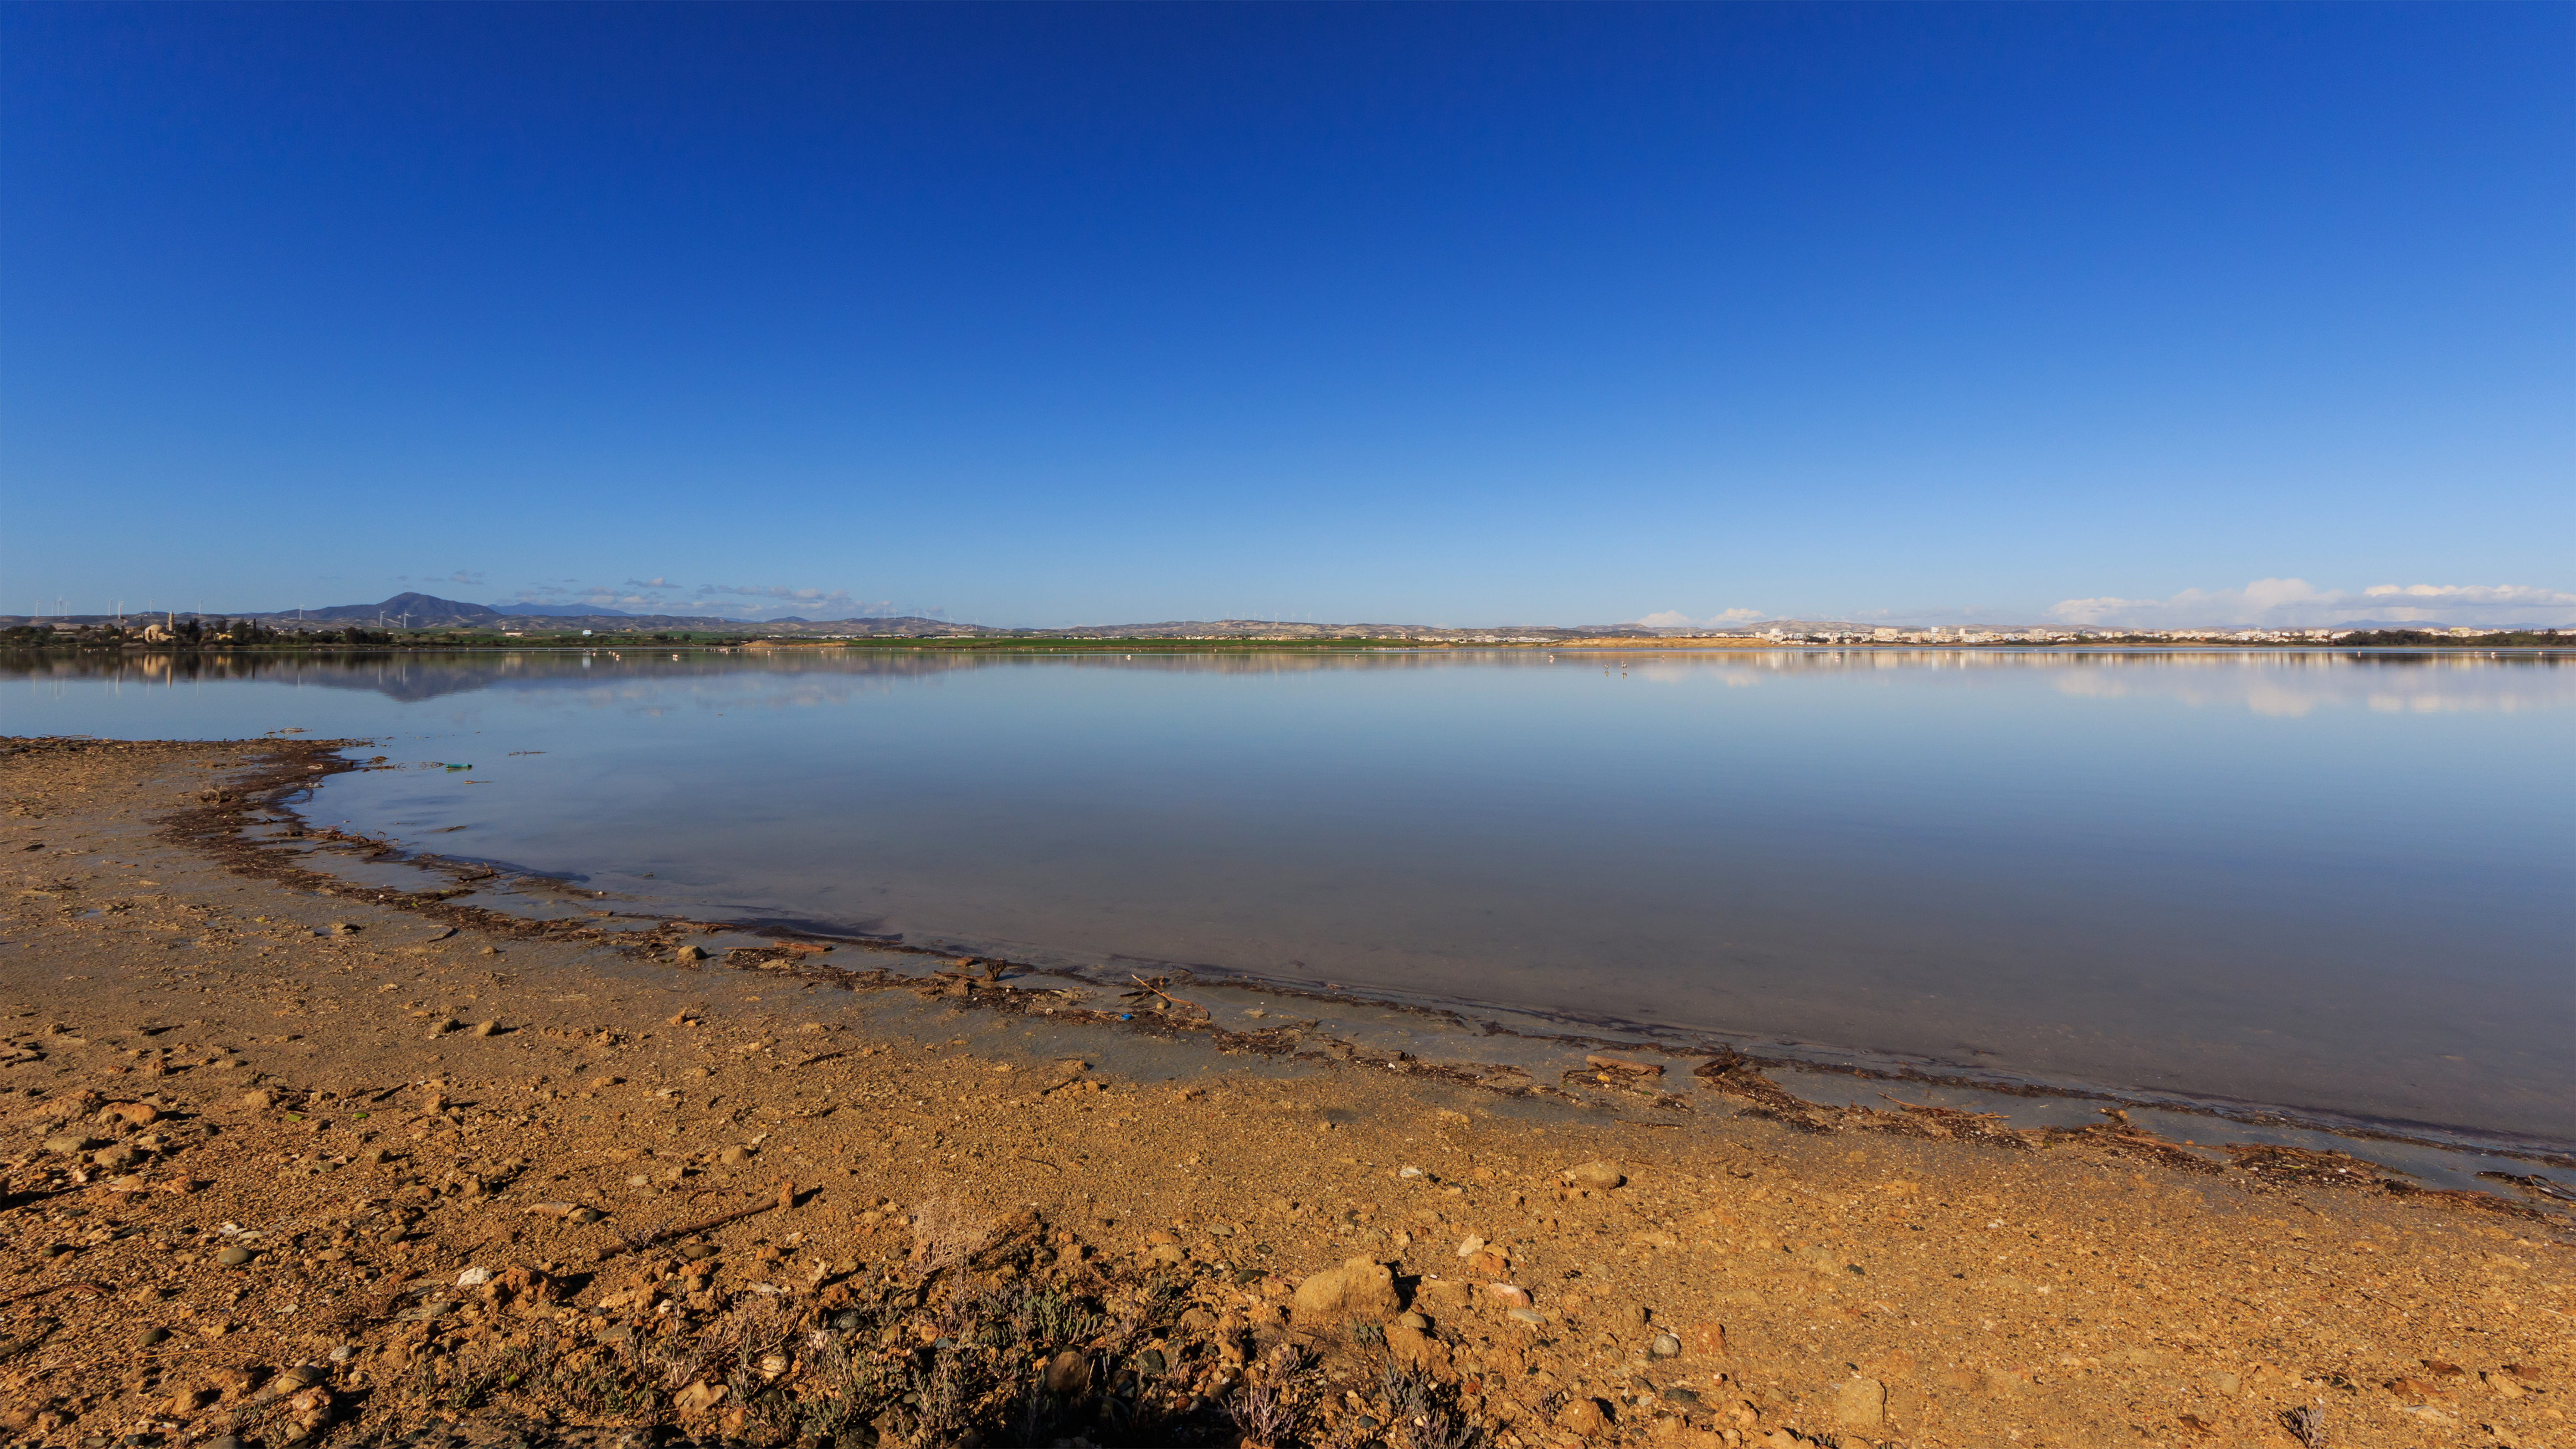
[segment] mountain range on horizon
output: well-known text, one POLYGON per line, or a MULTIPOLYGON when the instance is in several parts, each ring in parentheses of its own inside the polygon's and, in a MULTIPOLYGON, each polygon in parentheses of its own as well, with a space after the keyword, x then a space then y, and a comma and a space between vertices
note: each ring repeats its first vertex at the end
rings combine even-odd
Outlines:
MULTIPOLYGON (((1891 623, 1823 619, 1764 619, 1719 626, 1660 626, 1631 622, 1583 625, 1440 625, 1235 619, 1187 620, 1048 628, 990 626, 912 615, 813 620, 795 616, 756 620, 715 616, 648 614, 577 604, 480 604, 406 590, 378 603, 260 612, 176 611, 178 616, 241 619, 281 626, 504 629, 515 623, 570 628, 588 624, 602 633, 693 632, 868 634, 889 637, 959 636, 1161 637, 1321 637, 1353 634, 1396 639, 1460 635, 1560 639, 1642 634, 1672 637, 1743 637, 1778 630, 1801 632, 1865 632, 1891 623)), ((1966 626, 1982 630, 2047 629, 2069 633, 2112 635, 2139 631, 2126 626, 1990 623, 1966 626)), ((2450 625, 2429 621, 2358 619, 2317 626, 2349 630, 2445 629, 2450 625)), ((89 624, 115 622, 115 615, 0 616, 0 626, 45 622, 89 624)), ((2175 627, 2223 629, 2247 627, 2220 623, 2175 627)), ((152 611, 138 611, 122 617, 148 620, 152 611)), ((2549 628, 2529 625, 2493 628, 2549 628)))

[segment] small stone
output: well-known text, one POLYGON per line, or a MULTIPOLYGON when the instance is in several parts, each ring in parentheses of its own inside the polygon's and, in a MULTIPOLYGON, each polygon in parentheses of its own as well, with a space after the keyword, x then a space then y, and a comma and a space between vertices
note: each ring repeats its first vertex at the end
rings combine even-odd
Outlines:
POLYGON ((1593 1160, 1565 1170, 1561 1175, 1570 1185, 1591 1190, 1610 1190, 1621 1186, 1628 1180, 1613 1163, 1602 1160, 1593 1160))
POLYGON ((1565 1404, 1556 1417, 1556 1426, 1583 1437, 1594 1437, 1608 1429, 1609 1420, 1601 1401, 1588 1397, 1578 1397, 1565 1404))
POLYGON ((93 1165, 110 1170, 121 1170, 129 1167, 141 1160, 142 1154, 131 1147, 120 1144, 107 1147, 94 1153, 91 1158, 93 1165))
POLYGON ((455 1281, 457 1287, 477 1287, 492 1281, 494 1274, 489 1268, 476 1266, 463 1270, 455 1281))
POLYGON ((356 923, 345 921, 333 921, 326 927, 329 934, 337 936, 353 935, 359 932, 362 928, 356 923))
POLYGON ((59 1155, 72 1155, 100 1146, 98 1139, 74 1135, 64 1135, 45 1139, 42 1145, 46 1151, 59 1155))
POLYGON ((1857 1429, 1877 1428, 1883 1421, 1886 1396, 1885 1388, 1879 1380, 1855 1377, 1844 1381, 1835 1391, 1833 1409, 1837 1421, 1846 1427, 1857 1429))
POLYGON ((279 1393, 291 1393, 321 1382, 328 1376, 327 1370, 317 1365, 307 1364, 287 1368, 281 1371, 274 1380, 279 1393))
POLYGON ((1685 1345, 1689 1352, 1699 1356, 1718 1357, 1726 1354, 1726 1335, 1722 1324, 1703 1321, 1690 1324, 1684 1331, 1685 1345))
POLYGON ((726 1385, 714 1384, 701 1380, 691 1384, 674 1397, 674 1407, 683 1415, 703 1414, 728 1393, 726 1385))
POLYGON ((110 1103, 98 1113, 100 1120, 118 1122, 130 1126, 146 1126, 159 1119, 160 1110, 150 1103, 132 1102, 110 1103))
POLYGON ((1402 1309, 1389 1268, 1367 1257, 1354 1257, 1338 1268, 1323 1270, 1301 1281, 1294 1292, 1293 1309, 1301 1322, 1349 1317, 1384 1322, 1402 1309))
POLYGON ((594 1091, 604 1091, 623 1084, 624 1078, 611 1075, 603 1075, 592 1079, 585 1084, 588 1089, 594 1091))
POLYGON ((229 1267, 237 1267, 249 1264, 252 1260, 254 1255, 249 1249, 237 1246, 223 1248, 216 1256, 216 1260, 219 1265, 229 1267))
POLYGON ((676 961, 683 964, 704 960, 709 954, 700 946, 693 943, 680 945, 675 954, 676 961))
POLYGON ((1089 1361, 1079 1353, 1067 1349, 1049 1360, 1043 1372, 1043 1383, 1050 1393, 1065 1396, 1077 1395, 1087 1390, 1092 1379, 1089 1361))
POLYGON ((1185 1250, 1175 1243, 1154 1244, 1148 1251, 1148 1257, 1155 1263, 1166 1265, 1177 1265, 1185 1261, 1187 1256, 1185 1250))
POLYGON ((718 1154, 717 1160, 720 1165, 729 1166, 738 1166, 748 1161, 752 1154, 751 1149, 737 1145, 724 1148, 718 1154))
POLYGON ((1545 1323, 1544 1316, 1536 1310, 1528 1307, 1516 1307, 1509 1310, 1508 1316, 1514 1320, 1535 1328, 1545 1323))
POLYGON ((1418 1312, 1409 1311, 1398 1316, 1397 1323, 1406 1328, 1419 1332, 1426 1330, 1430 1327, 1430 1320, 1418 1312))
POLYGON ((460 1029, 461 1023, 453 1017, 444 1017, 433 1022, 427 1035, 433 1039, 460 1029))
POLYGON ((1669 1333, 1655 1335, 1649 1346, 1650 1356, 1656 1358, 1668 1358, 1680 1356, 1682 1350, 1682 1345, 1678 1337, 1669 1333))
POLYGON ((1461 1241, 1454 1252, 1459 1259, 1467 1259, 1485 1248, 1487 1241, 1480 1236, 1471 1235, 1461 1241))
POLYGON ((254 1090, 244 1093, 238 1100, 243 1107, 253 1110, 271 1110, 279 1104, 279 1099, 276 1093, 265 1090, 254 1090))
POLYGON ((167 1328, 155 1326, 144 1330, 138 1337, 138 1345, 142 1347, 152 1347, 168 1340, 172 1336, 167 1328))
POLYGON ((488 945, 483 947, 479 950, 478 954, 487 956, 500 954, 497 948, 488 945))
POLYGON ((472 1036, 480 1038, 487 1038, 496 1034, 500 1028, 500 1024, 495 1020, 486 1020, 474 1024, 470 1030, 472 1036))

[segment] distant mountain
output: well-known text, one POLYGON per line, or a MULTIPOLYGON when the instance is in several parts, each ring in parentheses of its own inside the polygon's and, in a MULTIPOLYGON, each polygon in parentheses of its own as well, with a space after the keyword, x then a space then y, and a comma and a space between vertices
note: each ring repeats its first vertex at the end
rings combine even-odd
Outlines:
POLYGON ((355 604, 251 616, 266 619, 300 619, 330 623, 374 625, 381 619, 398 627, 422 628, 484 623, 501 617, 500 611, 485 605, 443 599, 417 592, 402 592, 378 604, 355 604))

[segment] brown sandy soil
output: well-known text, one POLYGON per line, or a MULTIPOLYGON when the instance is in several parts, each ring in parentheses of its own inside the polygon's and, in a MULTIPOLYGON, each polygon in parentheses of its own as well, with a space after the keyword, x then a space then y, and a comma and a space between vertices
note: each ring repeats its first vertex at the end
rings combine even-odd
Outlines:
POLYGON ((7 1005, 0 1091, 0 1421, 18 1440, 59 1444, 601 1442, 1128 1445, 2565 1445, 2576 1369, 2567 1220, 2505 1199, 2390 1190, 2362 1159, 2201 1153, 2123 1129, 2018 1134, 1963 1115, 1803 1109, 1745 1069, 1703 1078, 1601 1068, 1562 1088, 1499 1091, 1200 1028, 1185 1009, 1103 1027, 1028 977, 992 986, 832 985, 785 949, 678 967, 672 929, 622 940, 586 924, 536 929, 268 866, 228 844, 234 816, 323 757, 308 745, 66 745, 0 742, 0 849, 11 869, 0 953, 7 1005))

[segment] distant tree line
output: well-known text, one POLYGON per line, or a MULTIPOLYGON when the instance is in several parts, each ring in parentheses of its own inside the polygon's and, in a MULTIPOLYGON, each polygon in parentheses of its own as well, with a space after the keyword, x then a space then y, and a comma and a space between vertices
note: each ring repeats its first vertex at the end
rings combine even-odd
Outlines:
POLYGON ((2405 629, 2385 629, 2347 634, 2333 641, 2336 647, 2475 647, 2479 648, 2564 646, 2576 642, 2564 635, 2548 630, 2503 630, 2477 635, 2456 635, 2452 633, 2405 629))

